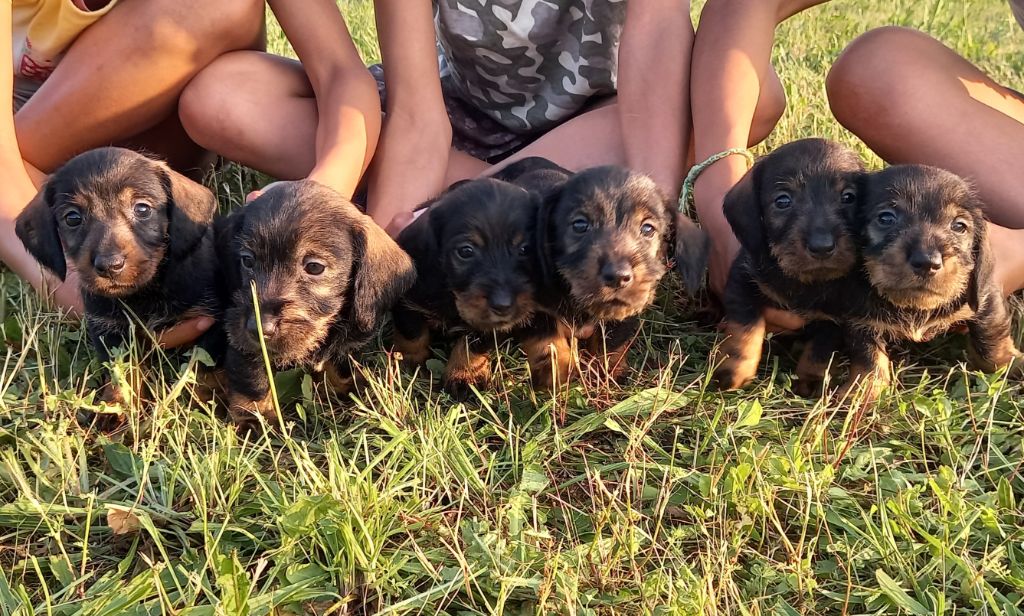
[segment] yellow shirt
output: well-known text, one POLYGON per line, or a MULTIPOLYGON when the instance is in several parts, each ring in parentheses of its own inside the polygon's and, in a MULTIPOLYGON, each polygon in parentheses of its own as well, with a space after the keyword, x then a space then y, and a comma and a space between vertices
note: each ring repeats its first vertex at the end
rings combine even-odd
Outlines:
POLYGON ((111 0, 101 8, 92 11, 86 7, 85 0, 13 0, 12 15, 14 72, 17 77, 42 82, 50 75, 63 54, 83 31, 104 15, 116 4, 117 0, 111 0))

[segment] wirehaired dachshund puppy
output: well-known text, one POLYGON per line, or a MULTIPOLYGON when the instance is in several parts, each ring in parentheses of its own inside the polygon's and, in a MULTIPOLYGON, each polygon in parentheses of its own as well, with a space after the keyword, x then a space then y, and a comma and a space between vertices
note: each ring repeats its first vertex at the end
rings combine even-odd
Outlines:
POLYGON ((669 251, 676 247, 676 265, 688 291, 695 292, 701 284, 707 264, 707 236, 688 219, 674 214, 674 208, 649 177, 617 166, 595 167, 573 174, 544 159, 527 158, 500 171, 496 177, 507 179, 542 196, 543 200, 537 225, 540 272, 542 283, 541 304, 571 325, 576 333, 585 336, 599 326, 604 334, 589 337, 590 350, 603 359, 613 377, 626 367, 622 361, 639 328, 638 315, 652 304, 659 283, 669 268, 669 251))
POLYGON ((383 316, 416 279, 412 261, 383 230, 336 191, 309 180, 276 184, 250 203, 229 215, 218 227, 218 247, 228 281, 230 303, 224 320, 230 346, 225 361, 231 415, 237 424, 247 425, 257 413, 273 420, 276 416, 262 351, 264 346, 274 369, 300 367, 322 373, 331 387, 345 392, 352 383, 348 355, 368 342, 375 334, 383 316))
POLYGON ((958 324, 967 325, 972 364, 989 373, 1014 363, 1015 375, 1021 374, 1021 356, 1011 336, 1011 318, 999 284, 994 278, 994 258, 987 239, 987 225, 980 200, 965 180, 947 171, 922 165, 892 166, 870 176, 860 219, 863 262, 871 292, 848 292, 847 301, 830 309, 853 311, 848 314, 851 362, 851 385, 869 379, 868 399, 874 399, 888 384, 892 375, 885 343, 899 340, 926 341, 958 324))
POLYGON ((458 397, 468 396, 471 386, 484 387, 491 375, 490 354, 498 340, 510 337, 517 339, 527 353, 534 385, 544 389, 567 380, 571 354, 564 337, 553 353, 531 333, 534 321, 552 319, 538 310, 535 294, 536 265, 532 246, 539 200, 524 189, 496 179, 480 179, 457 184, 441 196, 423 207, 423 213, 400 233, 397 243, 412 256, 419 274, 416 284, 394 309, 395 345, 409 363, 422 364, 429 358, 431 331, 459 336, 445 369, 444 384, 447 391, 458 397))
MULTIPOLYGON (((16 233, 32 256, 63 280, 70 262, 79 276, 90 343, 103 363, 110 359, 109 351, 126 343, 133 316, 150 329, 160 329, 187 317, 203 315, 218 317, 222 307, 212 224, 218 204, 210 191, 171 170, 167 165, 127 149, 108 147, 90 150, 71 159, 50 177, 38 197, 16 218, 16 233)), ((200 343, 215 356, 221 352, 223 331, 215 325, 200 343)), ((117 400, 117 392, 105 384, 100 396, 107 401, 117 400)))
MULTIPOLYGON (((724 294, 726 337, 719 350, 714 380, 724 389, 741 388, 754 378, 761 355, 765 332, 764 307, 791 309, 806 318, 815 318, 812 309, 825 284, 843 280, 858 267, 856 216, 866 170, 857 153, 835 142, 819 139, 804 139, 784 145, 757 161, 744 177, 724 198, 724 213, 742 247, 731 269, 724 294)), ((820 323, 796 370, 807 393, 821 380, 838 336, 834 326, 820 323)))

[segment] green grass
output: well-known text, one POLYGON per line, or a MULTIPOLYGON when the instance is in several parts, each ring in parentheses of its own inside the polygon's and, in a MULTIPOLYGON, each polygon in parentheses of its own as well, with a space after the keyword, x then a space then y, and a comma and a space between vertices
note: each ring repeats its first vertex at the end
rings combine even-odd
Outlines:
MULTIPOLYGON (((222 412, 193 398, 195 357, 125 357, 113 366, 126 383, 145 381, 155 399, 128 404, 128 429, 112 440, 77 426, 76 411, 94 407, 95 364, 79 326, 48 314, 12 275, 5 275, 2 322, 8 350, 0 362, 0 615, 227 614, 883 614, 1019 614, 1024 608, 1024 493, 1020 386, 964 369, 962 341, 954 339, 912 348, 900 357, 899 390, 862 418, 789 393, 795 350, 773 338, 756 388, 727 396, 704 388, 716 332, 694 323, 694 312, 671 282, 650 312, 633 356, 636 371, 622 389, 582 385, 555 399, 533 393, 524 383, 525 363, 514 348, 502 354, 495 388, 464 406, 437 392, 437 382, 402 373, 381 352, 366 355, 369 384, 352 403, 333 403, 303 374, 281 374, 277 385, 297 406, 286 414, 286 433, 245 440, 224 421, 222 412)), ((768 146, 814 134, 856 142, 830 119, 824 101, 822 76, 843 45, 868 27, 896 22, 927 29, 1010 86, 1020 86, 1024 38, 1000 0, 952 2, 843 0, 805 13, 781 28, 777 64, 792 104, 768 146)), ((373 20, 364 1, 342 3, 367 58, 374 58, 373 20)), ((227 168, 213 182, 225 202, 237 203, 258 177, 239 168, 227 168)), ((271 48, 284 52, 287 46, 272 26, 271 48)))

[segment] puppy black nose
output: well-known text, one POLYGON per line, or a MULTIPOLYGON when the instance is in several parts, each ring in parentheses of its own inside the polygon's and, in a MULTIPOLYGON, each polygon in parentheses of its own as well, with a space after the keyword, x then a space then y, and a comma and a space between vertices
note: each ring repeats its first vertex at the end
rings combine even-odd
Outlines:
POLYGON ((937 274, 943 268, 943 261, 942 254, 937 250, 932 250, 928 251, 922 250, 916 250, 909 256, 909 264, 918 275, 925 276, 929 276, 937 274))
MULTIPOLYGON (((263 336, 268 339, 273 337, 277 330, 277 320, 267 315, 262 315, 261 322, 263 336)), ((246 330, 250 337, 255 340, 259 340, 259 328, 254 314, 248 318, 246 325, 246 330)))
POLYGON ((806 243, 807 250, 816 258, 824 258, 833 254, 836 247, 836 243, 833 236, 828 233, 821 233, 817 234, 812 234, 808 239, 806 243))
POLYGON ((601 270, 601 277, 605 285, 614 289, 619 289, 627 286, 633 281, 633 270, 631 265, 626 261, 606 263, 601 270))
POLYGON ((98 275, 105 277, 119 273, 125 268, 126 260, 123 255, 114 254, 96 255, 93 261, 93 267, 98 275))
POLYGON ((504 316, 509 314, 512 310, 514 303, 513 295, 507 289, 499 289, 492 292, 488 298, 488 305, 490 310, 497 315, 504 316))

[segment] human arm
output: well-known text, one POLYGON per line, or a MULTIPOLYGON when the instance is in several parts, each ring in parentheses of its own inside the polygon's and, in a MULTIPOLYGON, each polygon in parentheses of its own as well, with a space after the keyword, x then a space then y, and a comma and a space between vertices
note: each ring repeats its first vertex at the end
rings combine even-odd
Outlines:
POLYGON ((318 117, 315 148, 316 161, 309 178, 330 186, 347 197, 351 198, 375 151, 380 133, 380 106, 375 81, 366 69, 334 0, 307 0, 303 2, 284 0, 268 0, 270 6, 301 61, 315 95, 318 117))
MULTIPOLYGON (((828 0, 707 0, 694 42, 691 89, 696 161, 700 162, 713 155, 731 148, 746 148, 751 141, 751 130, 759 100, 771 75, 770 61, 776 26, 790 16, 828 0)), ((711 286, 719 295, 724 288, 730 265, 739 247, 721 209, 724 196, 748 169, 745 159, 738 156, 729 156, 712 165, 700 175, 695 186, 695 205, 701 224, 711 237, 711 286)))
POLYGON ((629 167, 648 173, 667 194, 678 196, 690 143, 690 97, 689 92, 691 53, 694 37, 688 0, 646 0, 628 3, 619 54, 618 106, 626 160, 629 167))
POLYGON ((42 182, 43 175, 22 160, 15 130, 13 100, 14 75, 12 53, 12 2, 5 2, 0 5, 0 47, 5 55, 0 67, 0 188, 0 258, 8 267, 38 290, 52 295, 52 300, 59 305, 74 312, 81 312, 81 300, 74 271, 69 269, 67 280, 62 282, 43 270, 39 264, 26 250, 15 234, 15 218, 37 194, 37 184, 42 182))
MULTIPOLYGON (((452 130, 444 104, 439 73, 431 3, 427 0, 376 0, 375 5, 378 33, 387 84, 386 116, 381 141, 369 179, 368 212, 379 225, 389 227, 393 218, 409 212, 417 205, 436 195, 443 189, 452 137, 452 130)), ((392 227, 388 229, 394 235, 399 229, 392 227)))

